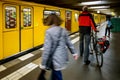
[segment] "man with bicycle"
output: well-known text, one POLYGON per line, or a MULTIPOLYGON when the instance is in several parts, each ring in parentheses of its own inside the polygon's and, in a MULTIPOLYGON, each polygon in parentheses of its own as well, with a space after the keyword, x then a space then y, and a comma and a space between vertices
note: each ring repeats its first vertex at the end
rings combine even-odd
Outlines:
POLYGON ((83 6, 82 10, 84 11, 80 14, 78 19, 79 25, 80 40, 80 56, 83 56, 83 52, 84 54, 84 62, 86 65, 90 64, 89 57, 89 52, 90 54, 89 49, 90 39, 91 41, 90 36, 91 32, 91 28, 95 31, 97 31, 94 20, 93 21, 92 13, 91 15, 88 11, 88 7, 87 6, 83 6))

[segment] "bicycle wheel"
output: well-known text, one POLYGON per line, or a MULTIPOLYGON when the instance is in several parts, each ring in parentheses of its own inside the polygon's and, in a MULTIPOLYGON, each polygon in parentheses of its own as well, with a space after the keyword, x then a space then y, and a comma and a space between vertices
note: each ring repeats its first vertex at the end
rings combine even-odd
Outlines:
POLYGON ((98 43, 96 47, 96 53, 95 51, 96 55, 97 65, 98 67, 102 67, 103 65, 103 54, 100 50, 100 45, 98 43))
POLYGON ((90 53, 93 54, 94 52, 95 44, 95 40, 93 36, 91 36, 90 47, 90 53))

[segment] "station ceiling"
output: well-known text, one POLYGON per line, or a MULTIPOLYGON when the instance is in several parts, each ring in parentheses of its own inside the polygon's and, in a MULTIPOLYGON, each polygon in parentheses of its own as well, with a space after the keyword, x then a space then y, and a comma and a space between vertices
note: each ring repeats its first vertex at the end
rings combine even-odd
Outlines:
POLYGON ((113 15, 114 16, 115 15, 120 16, 120 0, 25 0, 23 1, 27 1, 31 2, 29 1, 42 4, 46 4, 56 6, 67 8, 79 10, 83 9, 82 8, 82 6, 87 5, 88 6, 90 11, 94 12, 98 12, 97 11, 101 13, 109 15, 113 15))

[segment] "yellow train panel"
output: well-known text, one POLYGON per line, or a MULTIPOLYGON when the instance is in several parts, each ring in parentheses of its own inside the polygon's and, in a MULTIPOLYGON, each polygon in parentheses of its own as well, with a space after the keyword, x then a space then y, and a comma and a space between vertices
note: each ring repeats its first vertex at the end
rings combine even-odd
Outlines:
POLYGON ((4 32, 3 35, 3 40, 4 42, 3 43, 4 47, 3 45, 4 53, 4 58, 8 57, 9 56, 14 55, 14 54, 19 52, 19 35, 18 37, 19 32, 17 31, 13 31, 11 32, 4 32))
POLYGON ((60 12, 61 15, 60 16, 63 21, 64 22, 60 25, 64 28, 65 28, 65 9, 61 9, 60 12), (64 14, 64 15, 63 16, 63 14, 64 14))
POLYGON ((2 3, 0 1, 0 59, 4 58, 3 57, 3 48, 2 45, 3 47, 2 43, 3 45, 2 36, 2 3))
POLYGON ((48 10, 58 10, 58 12, 60 8, 59 8, 52 6, 48 6, 46 7, 45 5, 45 9, 48 10))
POLYGON ((98 24, 100 24, 101 23, 100 14, 98 14, 98 24))
POLYGON ((28 49, 33 48, 33 29, 31 28, 32 29, 27 29, 21 30, 21 51, 27 50, 28 49))
MULTIPOLYGON (((19 15, 17 14, 19 14, 18 10, 19 12, 19 7, 15 5, 8 4, 4 4, 2 9, 3 13, 3 19, 2 17, 3 21, 2 19, 3 24, 2 28, 3 26, 2 30, 3 38, 2 36, 3 42, 3 56, 4 58, 14 55, 14 54, 19 52, 19 15), (6 11, 10 11, 8 9, 8 8, 12 10, 14 9, 16 13, 14 13, 14 17, 12 16, 7 16, 5 12, 6 11), (11 23, 11 21, 13 22, 12 24, 13 25, 7 24, 7 22, 11 23), (7 20, 8 18, 11 19, 11 20, 7 20), (10 27, 11 25, 12 27, 13 28, 10 27), (14 23, 15 22, 16 20, 16 23, 14 23), (10 7, 12 8, 9 8, 10 7)), ((9 13, 11 12, 7 12, 9 13)))
POLYGON ((99 22, 99 19, 98 14, 94 14, 94 19, 96 24, 100 23, 99 22))
POLYGON ((79 29, 78 21, 79 13, 78 11, 74 11, 73 9, 72 14, 72 22, 71 31, 72 33, 78 31, 79 29))
POLYGON ((106 21, 106 15, 101 15, 101 23, 106 21))
POLYGON ((34 33, 33 32, 33 16, 34 18, 33 12, 33 8, 30 6, 21 6, 21 51, 27 50, 28 49, 33 48, 33 44, 34 42, 33 39, 34 41, 33 37, 34 33))
POLYGON ((46 35, 44 35, 45 31, 45 26, 43 24, 43 20, 42 22, 43 16, 43 12, 44 8, 42 7, 34 7, 34 16, 35 14, 34 19, 34 46, 37 46, 43 44, 44 40, 44 36, 46 35))
MULTIPOLYGON (((39 6, 39 4, 33 2, 29 2, 20 0, 2 0, 2 2, 6 2, 12 4, 10 3, 14 4, 18 4, 22 5, 20 4, 27 5, 25 4, 30 5, 35 5, 39 6)), ((43 5, 41 4, 41 6, 45 6, 43 5)))

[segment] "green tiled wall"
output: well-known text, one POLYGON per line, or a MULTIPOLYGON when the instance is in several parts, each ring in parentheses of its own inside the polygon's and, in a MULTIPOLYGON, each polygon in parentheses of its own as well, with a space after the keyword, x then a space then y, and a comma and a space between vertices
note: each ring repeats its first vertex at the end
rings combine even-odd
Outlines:
POLYGON ((115 27, 110 31, 115 32, 120 32, 120 18, 111 18, 112 25, 115 27))

